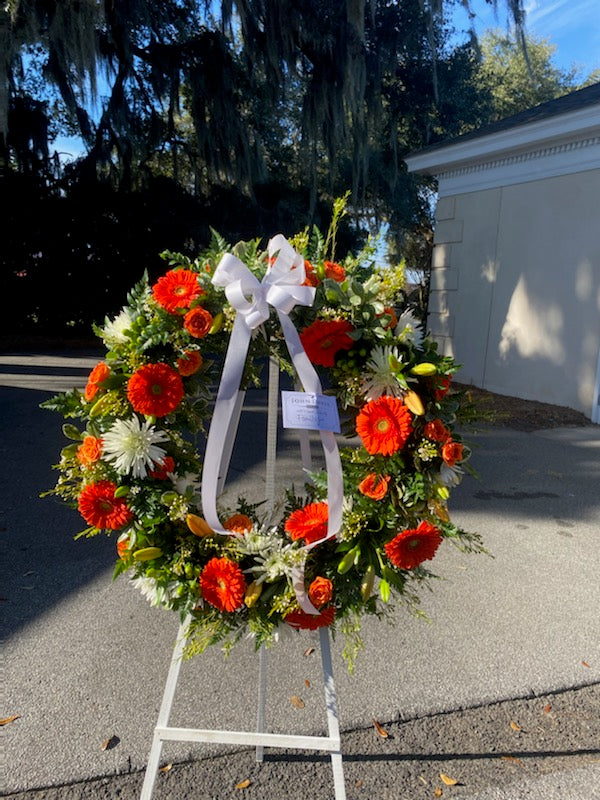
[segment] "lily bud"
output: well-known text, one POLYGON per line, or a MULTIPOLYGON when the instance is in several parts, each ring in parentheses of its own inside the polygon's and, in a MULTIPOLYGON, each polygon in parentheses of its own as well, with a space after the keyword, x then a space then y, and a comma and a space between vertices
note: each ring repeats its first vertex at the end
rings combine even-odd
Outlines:
POLYGON ((142 562, 152 560, 161 556, 163 551, 159 548, 150 546, 136 551, 133 554, 133 559, 138 562, 142 562))
POLYGON ((410 372, 415 375, 422 376, 431 376, 437 373, 437 367, 433 363, 427 362, 423 362, 418 364, 411 368, 410 372))
POLYGON ((369 565, 361 582, 360 590, 361 592, 361 596, 364 601, 368 600, 372 593, 374 583, 375 575, 375 571, 373 565, 369 565))
POLYGON ((255 605, 259 598, 262 592, 263 587, 262 583, 258 583, 254 580, 248 587, 245 594, 244 601, 246 607, 251 608, 255 605))
POLYGON ((414 390, 410 390, 404 395, 403 400, 404 404, 414 415, 420 416, 425 414, 425 409, 422 401, 418 394, 414 390))
POLYGON ((442 485, 438 485, 437 487, 436 485, 436 491, 438 495, 442 500, 446 500, 449 499, 450 495, 450 491, 447 486, 442 485))
POLYGON ((358 553, 357 548, 355 547, 348 551, 343 557, 339 563, 336 571, 340 574, 344 574, 349 571, 354 564, 358 553))
POLYGON ((379 586, 379 591, 381 599, 384 603, 388 603, 390 598, 390 585, 385 579, 381 579, 379 586))
POLYGON ((186 517, 186 523, 190 531, 195 535, 201 537, 212 535, 214 532, 203 518, 190 512, 186 517))

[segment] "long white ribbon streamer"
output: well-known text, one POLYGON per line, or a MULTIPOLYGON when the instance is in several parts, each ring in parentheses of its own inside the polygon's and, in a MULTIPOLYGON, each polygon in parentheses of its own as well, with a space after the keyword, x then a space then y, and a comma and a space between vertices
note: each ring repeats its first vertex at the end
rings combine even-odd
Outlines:
MULTIPOLYGON (((276 310, 288 350, 299 379, 306 392, 322 394, 322 387, 318 376, 303 347, 296 329, 288 316, 296 304, 311 306, 314 301, 315 288, 303 285, 305 278, 304 261, 281 234, 269 241, 268 252, 271 263, 261 283, 238 258, 230 254, 223 256, 212 279, 215 285, 223 287, 228 300, 237 311, 226 356, 207 441, 202 478, 202 502, 204 518, 210 527, 219 534, 233 535, 220 524, 217 509, 218 478, 223 458, 223 446, 232 423, 239 389, 252 332, 270 317, 270 305, 276 310)), ((326 536, 305 547, 307 551, 338 534, 342 523, 343 480, 340 457, 334 434, 328 431, 320 431, 328 480, 328 524, 326 536)), ((298 602, 306 613, 319 614, 307 598, 304 583, 304 569, 294 570, 292 578, 298 602)))

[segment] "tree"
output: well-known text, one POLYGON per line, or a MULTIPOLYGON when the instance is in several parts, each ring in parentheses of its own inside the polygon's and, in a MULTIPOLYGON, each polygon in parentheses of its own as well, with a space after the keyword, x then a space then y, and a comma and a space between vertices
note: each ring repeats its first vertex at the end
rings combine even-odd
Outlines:
MULTIPOLYGON (((173 137, 183 84, 187 87, 188 111, 193 122, 203 169, 210 180, 225 179, 246 187, 265 176, 264 130, 253 113, 251 98, 262 97, 270 109, 280 113, 292 92, 298 96, 304 160, 309 164, 313 181, 323 157, 333 163, 340 148, 351 147, 354 194, 366 183, 371 139, 380 115, 384 81, 398 72, 413 82, 411 71, 426 77, 423 88, 434 103, 441 95, 438 56, 443 48, 440 35, 443 0, 221 0, 133 0, 125 5, 109 1, 9 0, 0 13, 0 43, 5 56, 0 62, 0 132, 7 136, 10 101, 23 93, 24 64, 31 66, 31 48, 42 47, 47 55, 43 68, 45 79, 57 88, 70 119, 76 122, 92 159, 107 169, 118 167, 121 184, 127 186, 136 155, 142 159, 165 143, 176 160, 178 147, 173 137), (98 119, 93 119, 89 109, 104 90, 109 89, 98 119)), ((522 17, 522 0, 504 0, 519 22, 522 17)))
MULTIPOLYGON (((202 244, 197 237, 211 224, 232 239, 275 228, 290 232, 311 223, 327 225, 323 209, 350 186, 355 237, 387 220, 398 247, 405 231, 430 228, 430 207, 415 177, 405 174, 402 155, 473 124, 478 105, 471 79, 476 56, 472 46, 450 47, 442 10, 458 0, 257 0, 131 0, 126 4, 105 0, 10 0, 0 12, 0 40, 5 56, 0 62, 0 119, 4 172, 15 192, 15 175, 35 177, 18 184, 37 194, 91 196, 97 184, 116 191, 120 210, 122 193, 139 193, 143 204, 165 177, 188 194, 190 218, 198 206, 206 215, 201 225, 194 225, 187 240, 189 250, 202 244), (46 97, 29 77, 33 73, 56 90, 55 108, 80 132, 88 154, 56 180, 44 128, 52 114, 45 112, 46 97), (13 124, 19 107, 24 107, 18 142, 13 124)), ((504 0, 519 21, 522 0, 504 0)), ((122 220, 117 229, 128 235, 127 223, 122 220)), ((30 268, 43 269, 37 255, 30 268)), ((24 261, 15 253, 13 263, 24 261)))
POLYGON ((485 33, 480 41, 481 61, 476 73, 476 84, 481 91, 488 94, 490 105, 488 122, 492 122, 512 115, 580 88, 588 82, 578 83, 576 69, 564 70, 555 67, 552 60, 556 47, 547 39, 530 35, 526 37, 526 48, 525 52, 510 34, 497 30, 490 30, 485 33))

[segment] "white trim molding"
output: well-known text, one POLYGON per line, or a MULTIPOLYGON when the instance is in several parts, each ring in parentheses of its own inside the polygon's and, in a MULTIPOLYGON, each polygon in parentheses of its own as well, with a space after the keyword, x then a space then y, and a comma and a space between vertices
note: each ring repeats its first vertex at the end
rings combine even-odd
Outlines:
POLYGON ((408 171, 433 175, 438 179, 439 198, 481 190, 527 182, 600 168, 600 103, 590 107, 542 120, 522 124, 499 132, 461 139, 405 158, 408 171))

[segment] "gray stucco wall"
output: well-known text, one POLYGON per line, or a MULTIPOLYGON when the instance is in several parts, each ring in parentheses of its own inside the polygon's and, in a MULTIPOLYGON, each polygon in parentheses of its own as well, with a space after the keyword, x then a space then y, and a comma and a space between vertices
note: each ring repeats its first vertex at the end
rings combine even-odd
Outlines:
POLYGON ((600 339, 600 169, 441 198, 437 207, 429 327, 443 352, 453 355, 464 366, 458 379, 496 392, 568 406, 591 416, 600 339))

